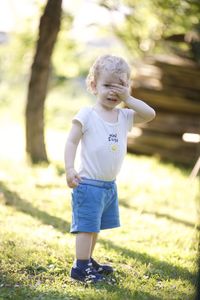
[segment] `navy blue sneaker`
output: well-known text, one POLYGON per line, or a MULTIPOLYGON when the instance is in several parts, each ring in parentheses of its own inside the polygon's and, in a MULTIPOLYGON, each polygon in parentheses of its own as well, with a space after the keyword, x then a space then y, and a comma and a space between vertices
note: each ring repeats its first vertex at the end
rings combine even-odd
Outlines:
POLYGON ((78 266, 72 267, 70 274, 71 278, 75 280, 87 283, 94 283, 99 282, 104 280, 104 277, 100 274, 93 268, 92 263, 88 263, 88 265, 83 269, 79 268, 78 266))
POLYGON ((96 262, 92 257, 90 260, 94 269, 100 274, 104 274, 107 275, 113 273, 114 270, 113 269, 111 266, 104 264, 100 264, 96 262))

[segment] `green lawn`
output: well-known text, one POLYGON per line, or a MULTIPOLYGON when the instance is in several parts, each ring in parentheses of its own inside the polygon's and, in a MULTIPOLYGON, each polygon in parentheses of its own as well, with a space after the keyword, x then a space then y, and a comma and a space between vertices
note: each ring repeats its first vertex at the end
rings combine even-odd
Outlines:
MULTIPOLYGON (((193 181, 189 180, 189 171, 161 162, 156 158, 150 158, 143 156, 127 155, 121 172, 118 178, 121 220, 122 226, 118 229, 102 231, 94 256, 101 262, 108 262, 116 269, 114 277, 108 277, 105 283, 87 286, 72 282, 68 276, 74 257, 74 236, 68 233, 71 219, 70 198, 71 191, 66 187, 65 180, 63 158, 63 150, 66 134, 63 125, 54 130, 48 126, 47 135, 47 147, 49 156, 52 162, 48 167, 41 165, 33 168, 25 163, 24 156, 24 134, 21 121, 12 122, 4 116, 0 124, 0 135, 3 142, 0 149, 0 300, 7 299, 43 299, 47 300, 66 299, 108 299, 112 300, 133 299, 139 300, 150 299, 170 300, 174 299, 187 300, 193 300, 196 272, 197 242, 197 211, 199 200, 198 192, 199 188, 197 179, 193 181)), ((52 108, 48 116, 48 122, 56 116, 52 108)))

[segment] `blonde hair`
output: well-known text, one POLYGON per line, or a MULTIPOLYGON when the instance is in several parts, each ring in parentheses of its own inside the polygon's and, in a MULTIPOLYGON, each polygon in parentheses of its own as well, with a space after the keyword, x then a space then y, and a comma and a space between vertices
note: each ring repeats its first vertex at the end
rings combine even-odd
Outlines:
POLYGON ((125 73, 127 74, 127 78, 129 81, 131 71, 129 66, 128 64, 123 58, 111 55, 104 55, 99 57, 98 57, 93 64, 90 69, 88 75, 86 79, 87 90, 93 94, 95 94, 92 83, 96 83, 97 79, 99 75, 102 71, 108 71, 112 73, 125 73))

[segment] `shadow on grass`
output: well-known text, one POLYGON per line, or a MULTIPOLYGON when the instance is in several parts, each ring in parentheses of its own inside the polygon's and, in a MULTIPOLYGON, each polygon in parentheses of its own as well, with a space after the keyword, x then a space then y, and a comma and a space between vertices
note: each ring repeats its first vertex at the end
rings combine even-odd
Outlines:
POLYGON ((64 233, 68 232, 70 227, 70 224, 66 221, 58 217, 50 215, 50 214, 35 207, 30 203, 27 201, 23 199, 15 192, 10 190, 4 183, 0 182, 0 192, 3 194, 4 204, 7 205, 15 207, 17 210, 25 213, 30 215, 35 218, 36 218, 44 223, 44 224, 53 226, 56 229, 64 233))
POLYGON ((140 211, 140 213, 153 215, 158 218, 164 218, 173 222, 177 223, 182 224, 188 227, 195 228, 198 230, 200 230, 200 225, 197 225, 188 221, 177 218, 168 214, 156 212, 157 211, 153 211, 142 209, 141 210, 137 207, 132 205, 129 205, 124 199, 120 199, 119 202, 119 204, 126 208, 135 210, 136 211, 140 211))
POLYGON ((106 241, 102 239, 99 239, 99 242, 105 246, 105 248, 110 248, 115 250, 118 254, 121 253, 122 257, 133 258, 139 261, 143 264, 146 265, 151 264, 152 268, 152 274, 150 270, 147 270, 148 275, 158 274, 159 276, 165 280, 172 279, 179 279, 186 280, 190 282, 195 286, 197 278, 196 274, 189 272, 188 269, 181 267, 171 265, 173 264, 166 263, 168 262, 158 260, 151 256, 146 253, 140 253, 117 245, 110 241, 106 241))
MULTIPOLYGON (((150 293, 140 290, 132 290, 127 287, 124 288, 119 286, 118 284, 112 285, 107 284, 109 283, 104 282, 93 285, 93 284, 89 285, 82 283, 77 282, 73 282, 69 279, 63 281, 63 286, 62 291, 57 291, 52 289, 52 285, 55 279, 51 277, 51 286, 48 280, 47 284, 44 279, 45 278, 32 277, 30 281, 26 279, 26 283, 18 282, 12 275, 8 274, 2 277, 0 272, 0 296, 3 299, 12 299, 21 300, 28 299, 59 300, 63 299, 68 300, 76 300, 80 299, 91 300, 96 300, 113 299, 113 295, 115 300, 127 299, 142 300, 160 300, 164 299, 150 293), (41 284, 42 286, 42 291, 41 288, 41 284)), ((126 279, 126 274, 120 274, 126 279)), ((61 280, 61 286, 62 284, 62 278, 61 280)))
POLYGON ((36 290, 36 287, 27 285, 14 284, 9 286, 0 288, 0 299, 4 300, 8 299, 23 300, 27 299, 40 300, 78 300, 76 296, 67 295, 69 294, 66 292, 62 292, 62 293, 55 291, 45 291, 47 292, 36 290))

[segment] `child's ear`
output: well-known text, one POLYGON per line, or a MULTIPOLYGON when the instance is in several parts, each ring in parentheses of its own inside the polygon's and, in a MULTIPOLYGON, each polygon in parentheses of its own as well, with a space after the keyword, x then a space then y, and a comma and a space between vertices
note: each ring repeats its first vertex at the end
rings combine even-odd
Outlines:
POLYGON ((95 95, 97 93, 96 84, 96 82, 94 81, 92 81, 91 84, 92 89, 95 95))

